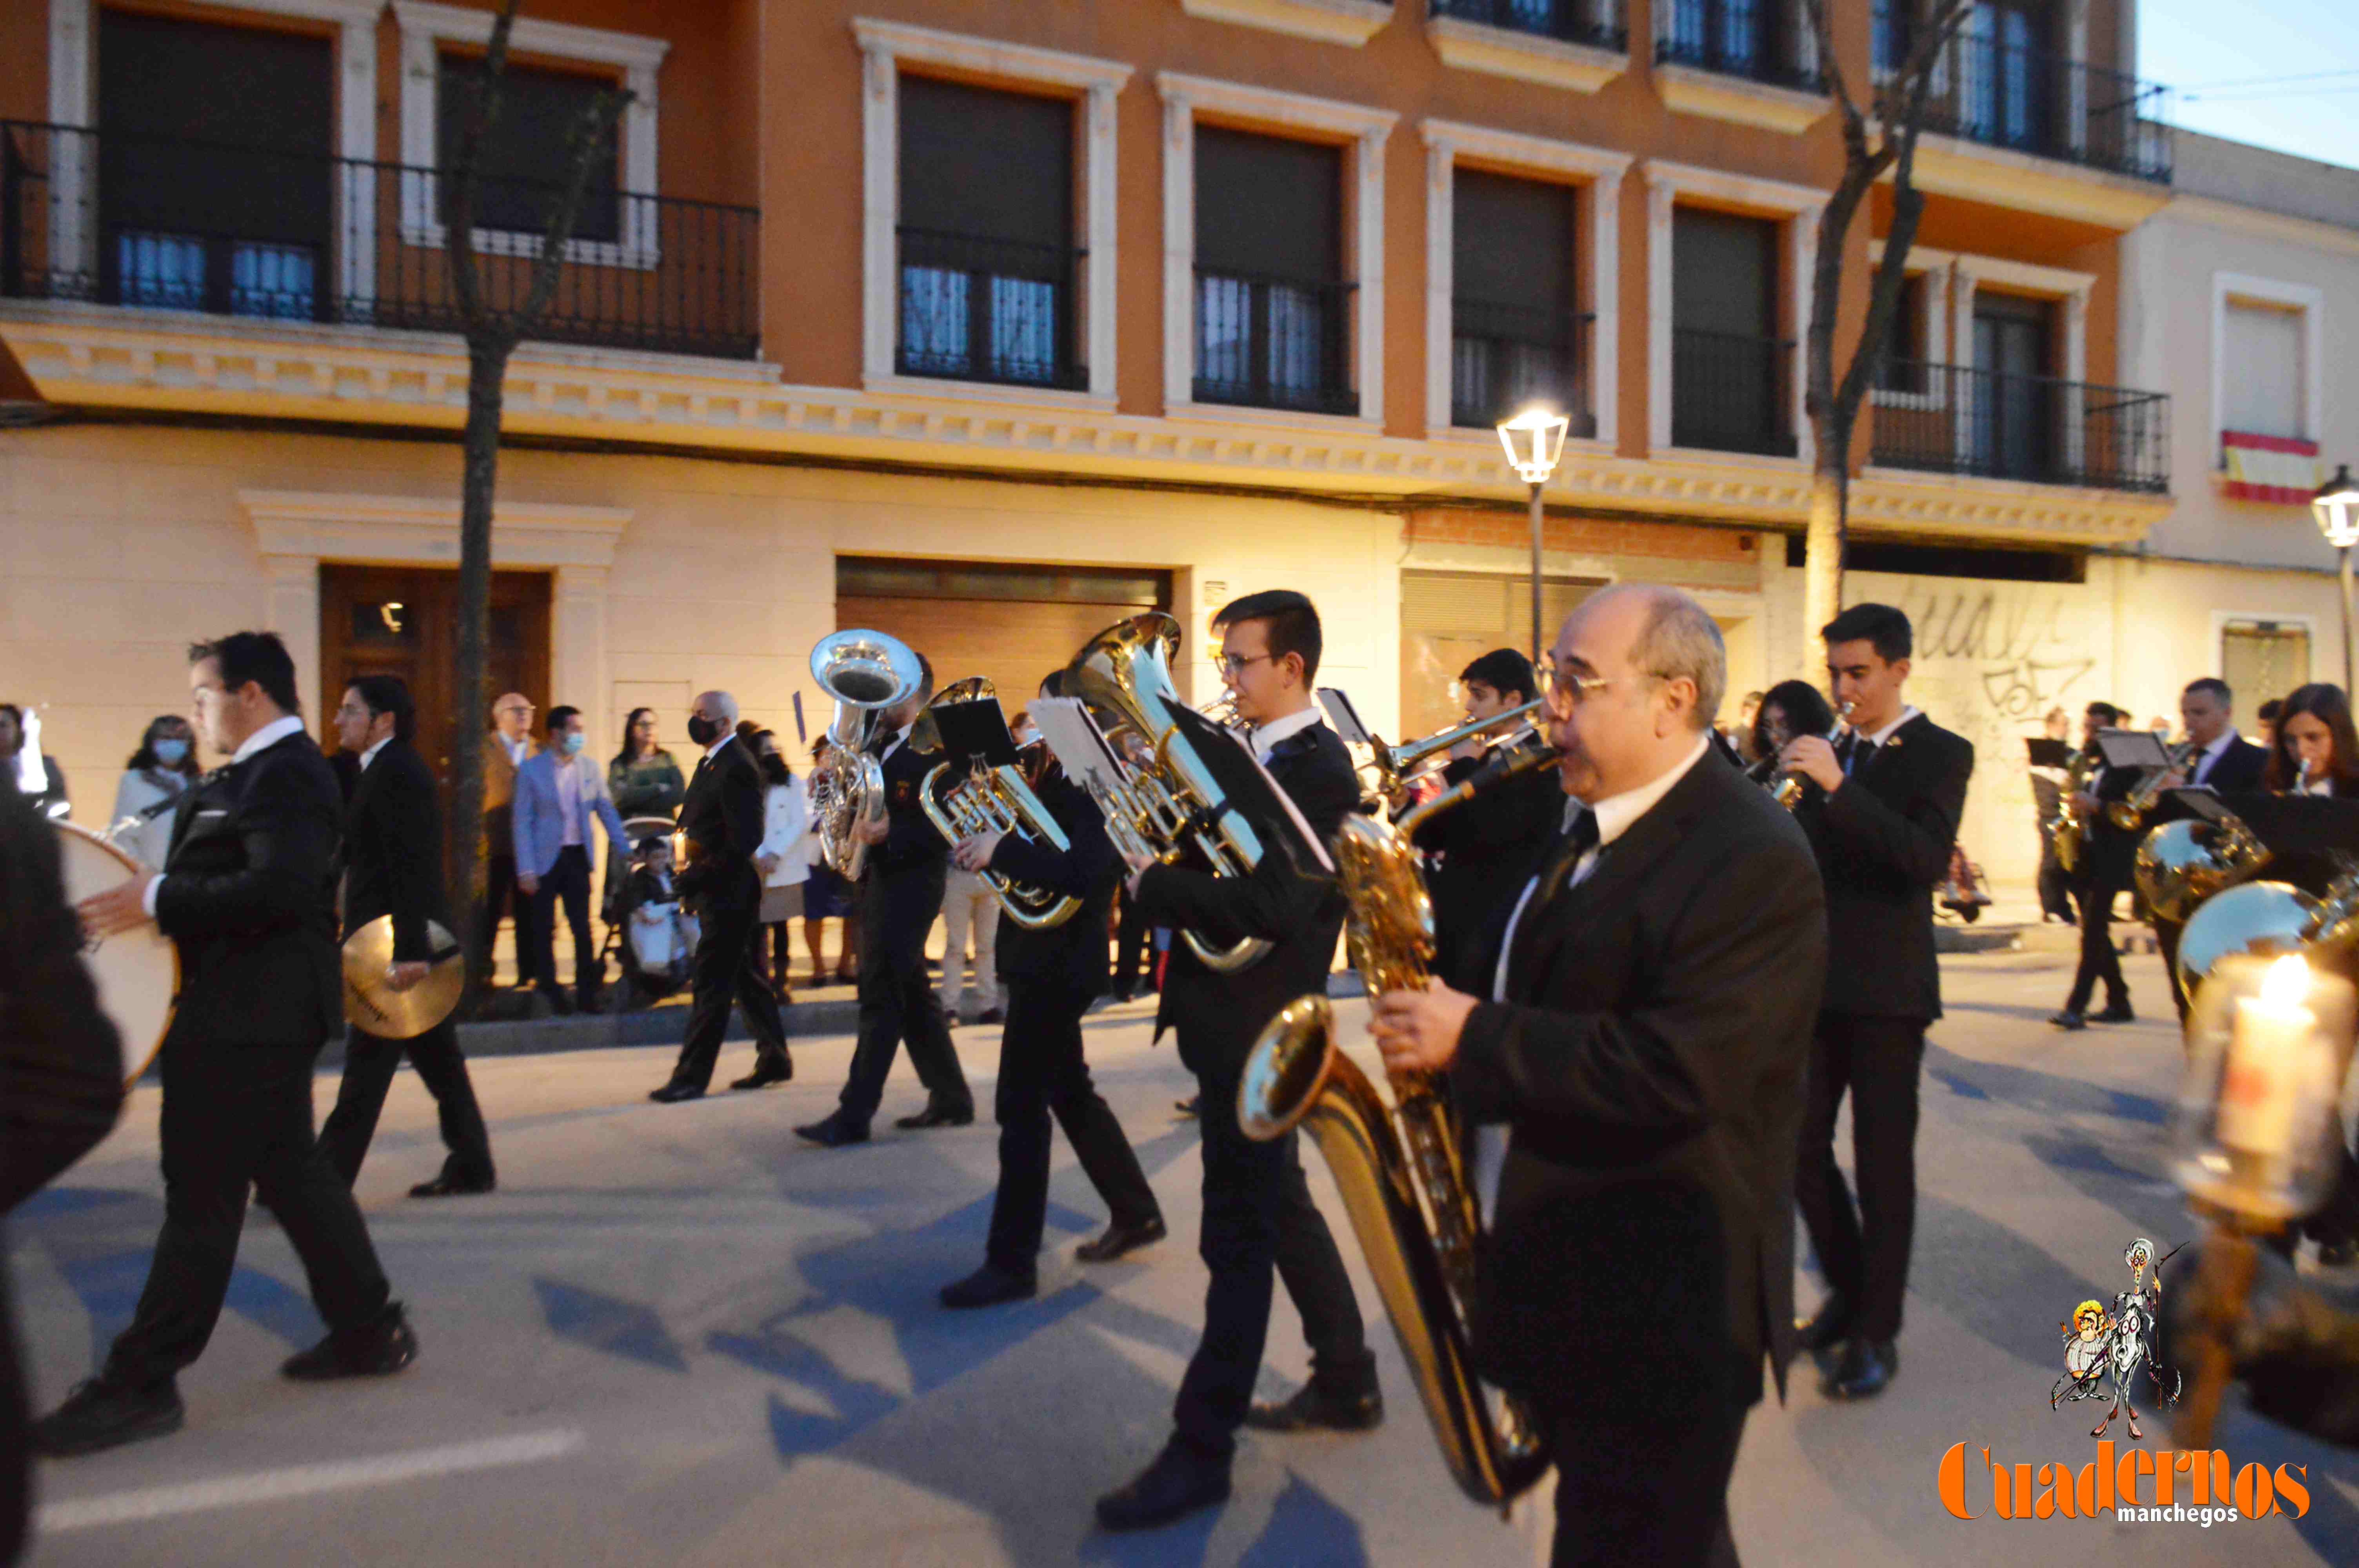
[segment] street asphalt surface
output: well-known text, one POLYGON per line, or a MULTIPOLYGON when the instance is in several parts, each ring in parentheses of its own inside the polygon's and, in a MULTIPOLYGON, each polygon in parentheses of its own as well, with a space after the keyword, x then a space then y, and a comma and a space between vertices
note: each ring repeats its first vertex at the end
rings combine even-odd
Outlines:
MULTIPOLYGON (((1450 1483, 1364 1273, 1359 1277, 1390 1405, 1386 1425, 1368 1436, 1246 1437, 1230 1504, 1156 1533, 1113 1538, 1095 1531, 1089 1504, 1154 1454, 1201 1316, 1197 1133, 1171 1109, 1193 1087, 1136 1004, 1090 1020, 1091 1058, 1166 1207, 1173 1239, 1110 1267, 1071 1261, 1104 1214, 1060 1141, 1038 1300, 970 1314, 942 1311, 933 1292, 979 1263, 996 1161, 989 1114, 998 1029, 969 1025, 956 1038, 984 1116, 973 1128, 908 1134, 888 1125, 922 1100, 904 1062, 869 1145, 822 1152, 790 1132, 831 1108, 851 1052, 845 1036, 797 1040, 791 1085, 669 1108, 647 1102, 672 1053, 643 1047, 481 1059, 474 1068, 501 1173, 495 1195, 429 1204, 405 1195, 440 1159, 430 1101, 412 1075, 398 1079, 358 1193, 423 1348, 416 1367, 386 1381, 311 1387, 281 1380, 277 1362, 321 1333, 291 1249, 267 1221, 249 1225, 228 1308, 207 1355, 181 1379, 189 1424, 170 1438, 41 1468, 38 1567, 291 1563, 516 1564, 1531 1564, 1545 1519, 1527 1507, 1510 1523, 1463 1500, 1450 1483)), ((2232 1406, 2214 1439, 2234 1464, 2307 1466, 2308 1514, 2216 1523, 1994 1518, 1989 1465, 2090 1461, 2096 1406, 2048 1406, 2062 1357, 2056 1326, 2080 1301, 2128 1288, 2123 1248, 2142 1234, 2168 1251, 2193 1230, 2169 1178, 2165 1130, 2180 1054, 2155 959, 2128 960, 2140 1023, 2064 1035, 2044 1023, 2069 980, 2068 955, 2034 951, 1945 958, 1949 1011, 1925 1060, 1916 1249, 1898 1378, 1883 1398, 1854 1407, 1827 1400, 1806 1357, 1749 1422, 1730 1502, 1742 1558, 1756 1564, 2084 1563, 2100 1554, 2157 1563, 2359 1563, 2359 1458, 2283 1433, 2232 1406), (1951 1518, 1935 1490, 1940 1455, 1964 1443, 1971 1520, 1951 1518)), ((111 1140, 12 1221, 8 1253, 35 1401, 46 1409, 91 1371, 136 1303, 160 1214, 154 1087, 141 1087, 111 1140)), ((1277 1395, 1305 1376, 1307 1351, 1281 1291, 1263 1385, 1277 1395)), ((1358 1251, 1313 1153, 1315 1190, 1357 1269, 1358 1251)), ((2169 1447, 2166 1419, 2141 1403, 2147 1448, 2169 1447)), ((723 1053, 721 1083, 751 1066, 742 1044, 723 1053)), ((1357 1039, 1364 1004, 1339 1010, 1357 1039)))

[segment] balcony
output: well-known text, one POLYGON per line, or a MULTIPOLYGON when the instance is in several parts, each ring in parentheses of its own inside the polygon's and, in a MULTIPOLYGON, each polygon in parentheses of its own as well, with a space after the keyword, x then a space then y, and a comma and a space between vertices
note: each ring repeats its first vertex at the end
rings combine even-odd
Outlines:
POLYGON ((1069 390, 1086 390, 1089 374, 1077 350, 1076 283, 1085 251, 902 226, 899 230, 899 333, 895 366, 899 374, 1069 390))
POLYGON ((1461 427, 1488 428, 1532 403, 1545 403, 1571 417, 1571 435, 1586 439, 1596 432, 1588 374, 1591 315, 1461 298, 1452 304, 1451 424, 1461 427))
POLYGON ((1348 351, 1353 284, 1223 273, 1198 268, 1195 275, 1197 363, 1192 393, 1194 402, 1339 415, 1359 414, 1359 398, 1350 381, 1348 351))
POLYGON ((1627 50, 1627 30, 1600 13, 1606 9, 1591 0, 1429 0, 1428 14, 1430 18, 1468 22, 1562 43, 1574 44, 1618 53, 1627 50))
MULTIPOLYGON (((435 169, 278 150, 226 146, 22 122, 0 122, 0 297, 61 300, 255 319, 453 332, 462 324, 444 251, 449 185, 435 169)), ((749 359, 758 351, 758 211, 750 208, 605 190, 587 200, 534 341, 749 359)), ((520 305, 527 295, 554 184, 485 179, 478 189, 476 241, 485 302, 501 309, 520 305)))
POLYGON ((1815 63, 1806 63, 1799 6, 1783 0, 1662 0, 1656 57, 1657 64, 1688 68, 1818 96, 1825 91, 1823 78, 1815 63))
POLYGON ((1870 460, 1873 466, 2159 495, 2169 492, 2169 397, 2163 394, 1920 362, 1895 361, 1887 364, 1883 389, 1876 393, 1870 460))
POLYGON ((1792 341, 1676 328, 1672 333, 1672 443, 1675 447, 1789 458, 1799 452, 1791 415, 1792 341))
MULTIPOLYGON (((1937 65, 1927 103, 1926 130, 1984 146, 2011 150, 2163 185, 2171 181, 2170 138, 2158 124, 2164 90, 2118 72, 2071 59, 2062 53, 1964 30, 1951 39, 1937 65)), ((1879 77, 1905 54, 1905 38, 1881 16, 1875 37, 1879 77)))

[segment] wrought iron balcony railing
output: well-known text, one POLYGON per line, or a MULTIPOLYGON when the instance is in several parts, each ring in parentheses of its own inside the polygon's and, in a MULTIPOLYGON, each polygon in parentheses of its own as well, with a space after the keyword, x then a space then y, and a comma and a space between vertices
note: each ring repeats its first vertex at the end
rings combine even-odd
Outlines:
POLYGON ((1885 467, 2158 494, 2169 492, 2169 395, 2163 394, 1922 362, 1894 361, 1875 400, 1871 463, 1885 467))
MULTIPOLYGON (((1970 16, 1967 28, 1952 38, 1937 63, 1927 102, 1926 129, 1979 144, 2021 151, 2165 184, 2172 179, 2171 143, 2162 119, 2166 90, 2116 71, 2078 61, 2056 50, 2013 43, 1977 28, 1970 16)), ((1897 68, 1907 50, 1907 32, 1889 17, 1878 16, 1875 38, 1878 76, 1897 68)))
POLYGON ((1196 371, 1192 385, 1194 401, 1335 414, 1358 414, 1359 398, 1350 381, 1348 351, 1353 284, 1222 273, 1199 267, 1196 272, 1196 371))
POLYGON ((1089 378, 1080 352, 1076 283, 1085 251, 902 226, 899 236, 899 329, 896 368, 904 374, 1046 387, 1086 389, 1089 378))
POLYGON ((1627 50, 1627 29, 1614 18, 1617 7, 1598 5, 1598 0, 1428 0, 1430 17, 1464 20, 1539 37, 1620 52, 1627 50))
POLYGON ((1658 0, 1657 63, 1681 65, 1812 92, 1825 92, 1825 81, 1818 67, 1807 59, 1800 0, 1658 0))
MULTIPOLYGON (((452 331, 462 324, 444 250, 451 184, 438 170, 285 150, 233 146, 0 120, 0 297, 60 299, 248 318, 452 331)), ((746 207, 606 191, 586 205, 577 236, 569 242, 553 297, 533 337, 538 341, 746 358, 758 351, 758 211, 746 207)), ((484 179, 479 192, 475 233, 484 296, 497 308, 526 298, 555 183, 484 179)))
POLYGON ((1795 456, 1799 449, 1791 415, 1792 341, 1692 330, 1674 330, 1672 336, 1672 441, 1674 446, 1775 456, 1795 456))
POLYGON ((1571 418, 1571 434, 1585 438, 1595 433, 1589 374, 1590 330, 1594 316, 1527 306, 1462 298, 1452 304, 1451 423, 1461 427, 1488 427, 1535 403, 1546 403, 1571 418))

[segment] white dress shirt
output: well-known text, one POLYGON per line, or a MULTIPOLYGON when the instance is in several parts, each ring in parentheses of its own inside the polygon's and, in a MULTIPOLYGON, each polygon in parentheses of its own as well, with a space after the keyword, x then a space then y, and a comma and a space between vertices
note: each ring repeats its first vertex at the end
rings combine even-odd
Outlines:
POLYGON ((2221 756, 2239 739, 2239 732, 2232 726, 2227 729, 2198 755, 2188 777, 2191 784, 2202 784, 2221 756))
POLYGON ((359 756, 358 771, 364 773, 393 736, 389 736, 366 748, 359 756))
POLYGON ((1285 741, 1321 722, 1322 715, 1317 707, 1311 706, 1250 730, 1250 741, 1257 760, 1266 766, 1277 746, 1285 741))
MULTIPOLYGON (((231 760, 231 766, 240 764, 260 752, 292 735, 302 733, 305 728, 301 717, 295 715, 285 715, 255 730, 237 748, 231 760)), ((151 920, 155 917, 158 893, 163 877, 158 875, 148 880, 143 893, 143 910, 151 920)))
POLYGON ((915 719, 911 724, 904 727, 896 732, 893 739, 879 757, 879 765, 890 759, 908 741, 914 728, 915 719))
POLYGON ((511 739, 501 733, 499 737, 508 754, 512 765, 519 766, 526 759, 525 753, 530 743, 528 737, 511 739))

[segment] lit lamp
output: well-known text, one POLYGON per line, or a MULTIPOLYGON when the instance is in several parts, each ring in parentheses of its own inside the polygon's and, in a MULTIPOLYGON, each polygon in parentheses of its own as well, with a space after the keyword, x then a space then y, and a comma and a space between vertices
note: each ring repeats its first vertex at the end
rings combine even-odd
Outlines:
POLYGON ((1529 514, 1531 543, 1531 656, 1536 674, 1539 665, 1542 637, 1543 490, 1560 460, 1570 423, 1569 417, 1542 406, 1534 406, 1498 424, 1497 430, 1509 464, 1529 488, 1529 514))
POLYGON ((2207 1308, 2193 1344, 2193 1384, 2173 1423, 2174 1435, 2190 1449, 2205 1448, 2231 1369, 2230 1346, 2257 1266, 2252 1238, 2294 1223, 2323 1201, 2334 1179, 2341 1154, 2339 1098, 2359 1021, 2351 981, 2292 954, 2229 954, 2218 959, 2196 993, 2188 1027, 2189 1060, 2176 1117, 2174 1174, 2197 1213, 2211 1221, 2197 1287, 2207 1308))
POLYGON ((2355 485, 2347 464, 2340 464, 2334 476, 2314 494, 2311 504, 2312 513, 2326 540, 2338 550, 2343 609, 2343 640, 2345 667, 2343 687, 2347 694, 2354 689, 2352 630, 2354 596, 2353 546, 2359 542, 2359 483, 2355 485))

